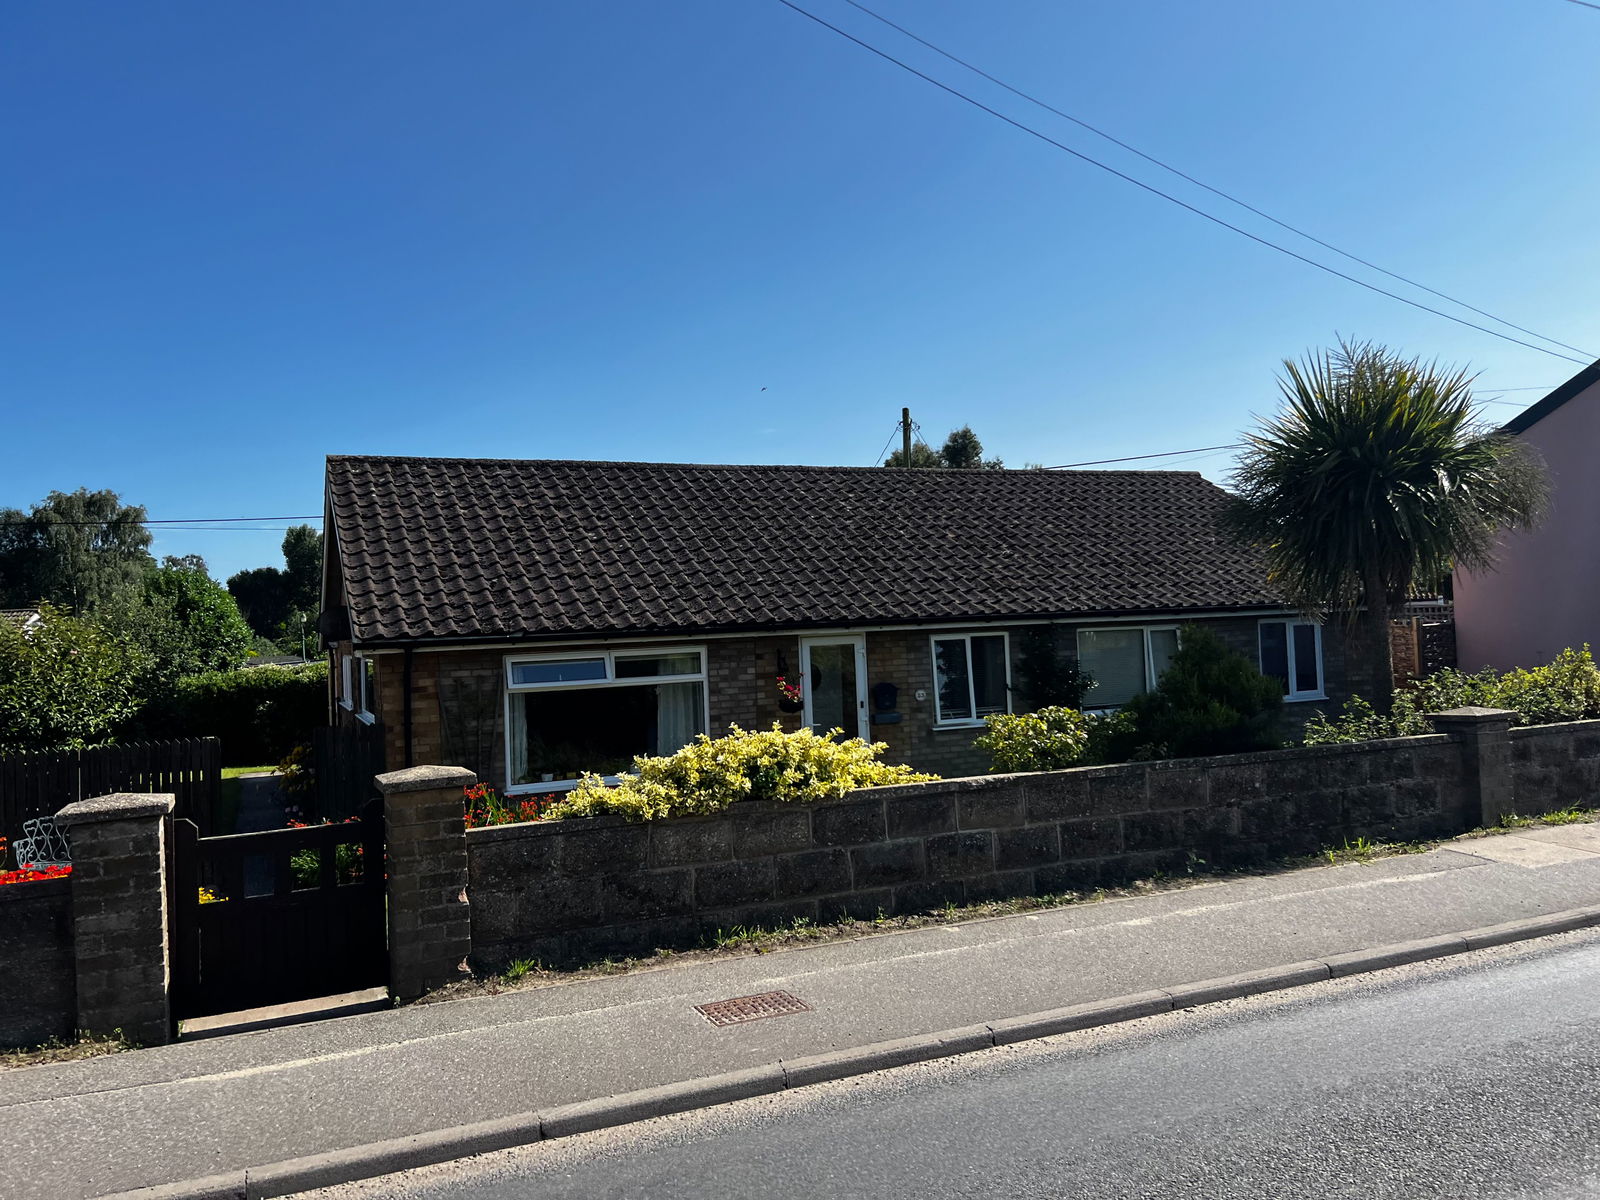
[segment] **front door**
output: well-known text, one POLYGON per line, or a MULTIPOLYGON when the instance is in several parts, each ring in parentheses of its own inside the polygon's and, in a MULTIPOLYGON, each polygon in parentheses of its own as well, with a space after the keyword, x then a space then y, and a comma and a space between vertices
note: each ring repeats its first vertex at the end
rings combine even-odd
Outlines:
POLYGON ((804 721, 810 727, 821 734, 835 728, 842 729, 845 738, 868 736, 868 724, 865 640, 863 636, 804 638, 801 647, 801 664, 804 683, 804 721))

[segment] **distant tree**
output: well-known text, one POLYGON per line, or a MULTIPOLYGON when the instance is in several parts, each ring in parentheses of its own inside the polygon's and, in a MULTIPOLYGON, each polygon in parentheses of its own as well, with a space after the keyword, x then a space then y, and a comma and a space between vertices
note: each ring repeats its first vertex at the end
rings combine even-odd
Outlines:
POLYGON ((1338 610, 1361 629, 1375 708, 1387 714, 1394 688, 1389 641, 1389 616, 1421 586, 1431 585, 1457 565, 1479 570, 1491 568, 1500 531, 1536 524, 1548 503, 1548 483, 1542 463, 1519 440, 1475 425, 1469 375, 1460 370, 1401 356, 1383 346, 1340 341, 1338 348, 1284 363, 1283 411, 1245 438, 1246 446, 1232 480, 1238 497, 1230 518, 1236 535, 1263 548, 1270 577, 1291 601, 1311 613, 1338 610))
POLYGON ((258 637, 274 638, 288 616, 290 610, 285 572, 275 567, 259 567, 238 572, 229 578, 226 586, 248 624, 258 637))
POLYGON ((940 452, 942 463, 947 469, 1003 469, 1003 461, 998 459, 985 460, 983 456, 983 444, 968 424, 951 432, 940 452))
POLYGON ((0 510, 0 601, 11 607, 26 607, 41 601, 84 614, 139 581, 153 561, 147 549, 152 539, 143 506, 124 506, 114 491, 79 489, 71 493, 53 492, 27 514, 15 509, 0 510))
POLYGON ((127 639, 143 651, 148 661, 142 683, 148 695, 166 688, 182 676, 239 667, 248 655, 255 639, 228 590, 211 578, 201 557, 191 556, 165 558, 161 567, 148 570, 138 587, 128 589, 99 608, 94 616, 108 633, 127 639))
POLYGON ((282 543, 285 568, 261 567, 239 572, 229 578, 227 585, 250 627, 258 636, 270 639, 287 652, 300 652, 302 622, 310 637, 314 637, 320 605, 323 544, 323 535, 310 525, 297 525, 288 530, 282 543))
MULTIPOLYGON (((940 454, 919 438, 912 445, 909 465, 913 468, 942 468, 944 464, 940 454)), ((903 448, 894 451, 882 465, 886 467, 903 467, 907 465, 903 448)))
MULTIPOLYGON (((912 444, 910 466, 914 468, 935 469, 1004 469, 1003 461, 999 459, 984 460, 982 444, 970 426, 964 426, 949 433, 942 448, 936 451, 920 438, 912 444)), ((904 448, 892 452, 884 463, 885 467, 906 467, 904 448)))
POLYGON ((323 559, 323 535, 310 525, 297 525, 288 529, 282 544, 289 607, 299 612, 314 614, 319 610, 323 559))
POLYGON ((110 633, 94 621, 72 617, 47 603, 39 608, 43 619, 26 632, 8 622, 0 622, 0 755, 52 753, 104 744, 112 740, 115 731, 143 705, 140 682, 148 662, 142 652, 128 640, 110 633))

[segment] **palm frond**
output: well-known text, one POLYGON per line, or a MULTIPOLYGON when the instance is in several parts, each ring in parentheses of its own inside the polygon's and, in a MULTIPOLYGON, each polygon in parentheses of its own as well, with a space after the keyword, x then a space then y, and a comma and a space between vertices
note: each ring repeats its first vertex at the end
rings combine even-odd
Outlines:
POLYGON ((1263 547, 1272 579, 1291 601, 1308 611, 1353 608, 1372 599, 1392 606, 1458 564, 1480 569, 1490 566, 1499 532, 1536 523, 1547 506, 1548 486, 1542 463, 1523 443, 1475 425, 1468 372, 1398 355, 1373 343, 1341 341, 1337 347, 1286 362, 1279 384, 1284 403, 1278 413, 1244 436, 1245 448, 1231 482, 1237 496, 1227 519, 1236 536, 1263 547), (1378 599, 1364 596, 1367 567, 1373 566, 1386 594, 1378 599))

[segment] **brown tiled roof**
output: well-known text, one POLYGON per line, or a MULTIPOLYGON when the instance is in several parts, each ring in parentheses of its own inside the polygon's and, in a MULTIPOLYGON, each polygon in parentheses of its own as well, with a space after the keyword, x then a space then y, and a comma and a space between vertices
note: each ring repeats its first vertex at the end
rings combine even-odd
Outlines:
POLYGON ((0 620, 20 628, 27 628, 31 623, 40 618, 39 611, 32 609, 0 609, 0 620))
POLYGON ((900 470, 895 469, 447 459, 349 456, 328 459, 328 499, 354 636, 365 643, 447 638, 514 639, 596 634, 677 633, 1275 607, 1258 555, 1233 545, 1215 527, 1225 493, 1196 473, 900 470))

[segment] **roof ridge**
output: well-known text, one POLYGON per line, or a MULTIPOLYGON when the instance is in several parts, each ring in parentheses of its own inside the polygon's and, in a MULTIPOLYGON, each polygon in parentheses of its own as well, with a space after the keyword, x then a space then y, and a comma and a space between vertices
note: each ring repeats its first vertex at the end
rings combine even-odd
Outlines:
MULTIPOLYGON (((332 454, 326 456, 327 463, 417 463, 525 466, 572 466, 638 469, 669 468, 689 470, 742 470, 842 473, 887 473, 886 478, 897 474, 904 468, 830 464, 714 463, 638 460, 539 459, 489 458, 460 456, 332 454)), ((1067 475, 1203 476, 1201 471, 1154 468, 1133 468, 1097 470, 1025 467, 993 470, 979 469, 911 468, 918 477, 957 478, 989 477, 1004 478, 1067 475)))

